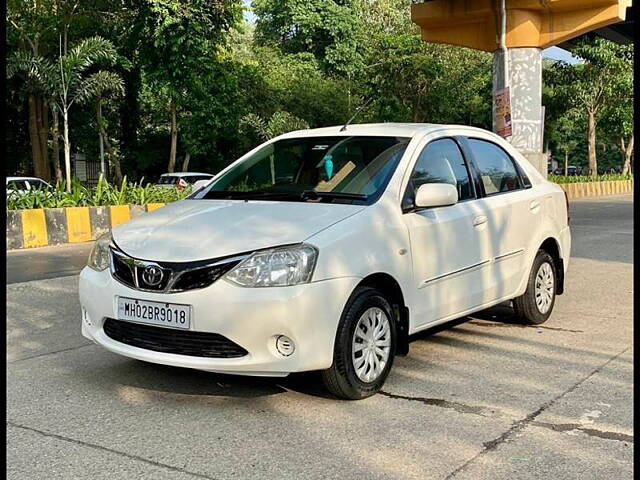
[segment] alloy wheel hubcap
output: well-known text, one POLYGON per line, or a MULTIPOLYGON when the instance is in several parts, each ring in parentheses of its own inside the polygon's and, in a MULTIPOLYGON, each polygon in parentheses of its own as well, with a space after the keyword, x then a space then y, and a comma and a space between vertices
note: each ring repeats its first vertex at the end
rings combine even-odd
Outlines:
POLYGON ((391 343, 391 332, 389 318, 383 310, 377 307, 371 307, 364 312, 359 319, 354 332, 352 347, 352 359, 356 374, 361 381, 369 383, 375 381, 382 373, 389 359, 391 343))
POLYGON ((554 292, 554 276, 552 268, 550 264, 545 262, 539 268, 535 278, 535 297, 536 305, 540 313, 545 314, 548 312, 552 304, 554 292))

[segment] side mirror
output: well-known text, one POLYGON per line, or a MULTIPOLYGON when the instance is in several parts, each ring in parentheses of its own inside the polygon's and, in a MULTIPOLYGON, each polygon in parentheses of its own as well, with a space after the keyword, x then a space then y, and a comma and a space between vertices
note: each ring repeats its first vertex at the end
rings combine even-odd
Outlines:
POLYGON ((451 184, 441 183, 428 183, 420 185, 415 195, 415 206, 419 208, 436 207, 452 205, 458 202, 458 195, 457 188, 451 184))

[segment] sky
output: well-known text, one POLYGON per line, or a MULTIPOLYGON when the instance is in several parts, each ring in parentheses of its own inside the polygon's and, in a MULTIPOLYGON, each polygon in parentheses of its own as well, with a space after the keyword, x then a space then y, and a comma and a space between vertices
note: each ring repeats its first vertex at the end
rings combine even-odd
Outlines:
POLYGON ((562 60, 572 64, 578 63, 580 60, 572 56, 571 53, 563 49, 554 46, 546 49, 542 52, 544 57, 551 58, 557 60, 562 60))
MULTIPOLYGON (((562 60, 573 64, 579 61, 574 57, 567 51, 557 47, 551 47, 543 50, 543 56, 549 58, 557 60, 562 60)), ((244 13, 244 17, 246 21, 251 22, 255 22, 256 18, 254 14, 247 9, 251 7, 252 0, 243 0, 243 4, 245 8, 244 13)))
POLYGON ((248 11, 247 9, 251 7, 251 1, 253 0, 243 0, 243 5, 245 9, 243 14, 246 21, 251 22, 251 23, 255 21, 256 17, 255 16, 252 12, 248 11))

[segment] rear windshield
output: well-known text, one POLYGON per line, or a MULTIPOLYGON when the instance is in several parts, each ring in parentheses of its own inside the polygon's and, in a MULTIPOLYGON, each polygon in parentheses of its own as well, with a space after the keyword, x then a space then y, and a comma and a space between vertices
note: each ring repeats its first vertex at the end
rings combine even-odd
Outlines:
POLYGON ((174 185, 180 178, 181 177, 173 176, 166 176, 164 177, 160 177, 158 184, 169 185, 169 184, 174 185))
POLYGON ((27 189, 26 182, 21 180, 20 181, 15 180, 7 182, 6 190, 25 190, 27 189))

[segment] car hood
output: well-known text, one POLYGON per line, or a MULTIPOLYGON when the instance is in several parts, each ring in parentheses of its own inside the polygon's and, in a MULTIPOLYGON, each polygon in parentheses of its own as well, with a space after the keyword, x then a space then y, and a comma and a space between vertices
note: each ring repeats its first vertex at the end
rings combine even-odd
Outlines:
POLYGON ((320 203, 228 200, 185 200, 170 204, 160 209, 147 213, 113 229, 113 240, 124 253, 138 259, 172 262, 182 262, 211 259, 282 245, 301 242, 316 233, 357 213, 366 207, 353 205, 320 203))

